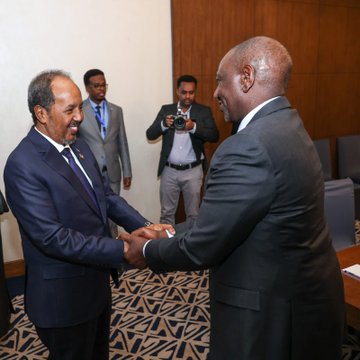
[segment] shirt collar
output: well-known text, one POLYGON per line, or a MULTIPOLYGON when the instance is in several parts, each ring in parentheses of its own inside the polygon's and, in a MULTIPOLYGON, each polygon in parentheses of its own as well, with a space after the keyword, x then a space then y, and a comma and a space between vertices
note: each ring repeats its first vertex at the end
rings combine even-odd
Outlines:
POLYGON ((89 100, 91 105, 94 110, 97 108, 95 107, 99 105, 102 108, 105 104, 106 103, 106 99, 103 100, 98 104, 91 100, 89 96, 89 100))
POLYGON ((46 139, 61 153, 61 152, 65 147, 65 146, 60 144, 56 142, 48 136, 41 132, 36 128, 36 126, 34 127, 36 131, 46 139))
POLYGON ((257 112, 263 107, 270 102, 281 96, 277 96, 272 98, 271 98, 260 104, 249 112, 243 119, 240 124, 237 132, 238 132, 244 129, 249 123, 257 112))
MULTIPOLYGON (((192 103, 186 112, 181 111, 182 116, 183 115, 187 115, 189 119, 190 115, 190 111, 192 107, 192 103)), ((178 111, 179 109, 181 110, 180 102, 178 102, 177 107, 178 111)))

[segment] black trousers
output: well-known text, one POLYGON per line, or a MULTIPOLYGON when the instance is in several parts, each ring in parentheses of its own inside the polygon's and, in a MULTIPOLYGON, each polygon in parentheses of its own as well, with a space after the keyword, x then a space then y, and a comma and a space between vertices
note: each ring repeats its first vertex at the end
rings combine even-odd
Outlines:
POLYGON ((49 351, 49 360, 105 360, 109 359, 109 344, 110 328, 111 302, 98 317, 93 320, 74 326, 59 328, 42 328, 36 327, 37 333, 40 339, 49 351))

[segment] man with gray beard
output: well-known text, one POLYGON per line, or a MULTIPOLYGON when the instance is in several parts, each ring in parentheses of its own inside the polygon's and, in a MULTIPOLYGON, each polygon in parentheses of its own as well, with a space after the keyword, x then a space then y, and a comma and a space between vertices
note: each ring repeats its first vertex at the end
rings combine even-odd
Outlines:
POLYGON ((79 89, 66 73, 57 70, 42 72, 31 81, 28 91, 28 105, 35 124, 9 157, 4 172, 7 200, 19 224, 26 267, 25 305, 29 319, 34 323, 38 335, 49 351, 49 359, 86 360, 92 359, 105 360, 109 358, 109 337, 111 306, 110 274, 118 282, 116 269, 123 264, 124 242, 111 237, 108 218, 129 231, 148 224, 147 220, 115 193, 103 182, 101 173, 94 157, 87 144, 76 137, 83 118, 81 93, 79 89))

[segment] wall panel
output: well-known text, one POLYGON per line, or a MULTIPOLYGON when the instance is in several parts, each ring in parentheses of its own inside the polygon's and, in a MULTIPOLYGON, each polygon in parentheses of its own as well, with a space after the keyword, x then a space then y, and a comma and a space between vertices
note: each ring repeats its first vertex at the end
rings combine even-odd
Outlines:
MULTIPOLYGON (((230 129, 229 124, 225 124, 216 102, 213 97, 216 69, 221 58, 231 47, 249 37, 257 35, 264 35, 275 37, 287 47, 294 61, 294 70, 288 93, 288 97, 294 107, 299 110, 309 134, 314 138, 331 138, 333 165, 336 170, 335 153, 335 140, 337 136, 360 133, 360 29, 360 1, 356 0, 195 0, 172 0, 173 73, 174 79, 184 73, 194 74, 199 80, 198 101, 209 104, 212 108, 221 132, 221 141, 228 136, 230 129)), ((207 144, 207 152, 211 155, 218 145, 207 144)))

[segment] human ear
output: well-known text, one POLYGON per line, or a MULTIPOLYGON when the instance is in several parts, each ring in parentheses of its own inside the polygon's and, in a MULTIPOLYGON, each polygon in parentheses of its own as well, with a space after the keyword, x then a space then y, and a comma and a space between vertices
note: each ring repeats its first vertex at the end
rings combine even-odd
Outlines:
POLYGON ((40 105, 36 105, 34 108, 34 112, 37 119, 40 123, 44 125, 47 121, 48 117, 48 114, 46 109, 40 105))
POLYGON ((242 69, 241 74, 240 72, 241 82, 241 87, 242 91, 246 93, 250 90, 254 83, 255 79, 255 72, 254 68, 250 65, 245 65, 242 69))

